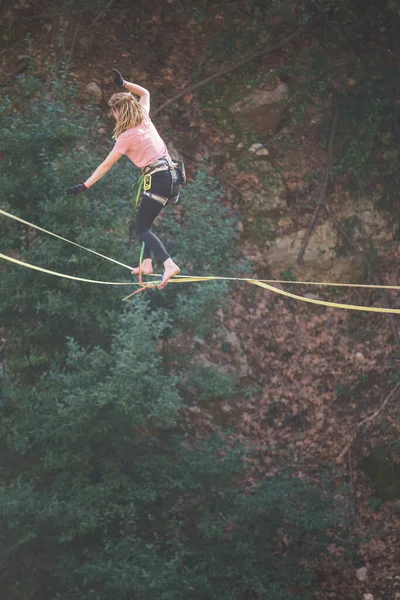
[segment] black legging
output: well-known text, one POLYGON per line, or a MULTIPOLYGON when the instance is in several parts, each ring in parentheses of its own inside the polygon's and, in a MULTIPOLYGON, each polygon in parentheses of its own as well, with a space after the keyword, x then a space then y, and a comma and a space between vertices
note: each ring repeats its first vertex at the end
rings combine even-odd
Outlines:
MULTIPOLYGON (((170 257, 160 239, 151 231, 152 224, 163 208, 162 204, 151 198, 144 193, 137 213, 136 222, 136 233, 140 240, 145 243, 144 258, 154 258, 162 263, 170 257)), ((169 197, 171 193, 171 175, 169 171, 161 171, 152 175, 152 179, 151 192, 165 197, 169 197)))

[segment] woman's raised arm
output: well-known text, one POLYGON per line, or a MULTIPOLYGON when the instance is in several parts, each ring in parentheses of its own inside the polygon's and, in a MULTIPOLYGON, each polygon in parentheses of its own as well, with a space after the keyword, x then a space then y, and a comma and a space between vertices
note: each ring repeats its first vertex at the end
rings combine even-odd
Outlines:
POLYGON ((116 69, 112 69, 114 77, 114 81, 116 85, 124 87, 131 92, 136 95, 140 98, 139 102, 149 113, 150 109, 150 94, 148 90, 137 84, 125 81, 120 73, 116 69))

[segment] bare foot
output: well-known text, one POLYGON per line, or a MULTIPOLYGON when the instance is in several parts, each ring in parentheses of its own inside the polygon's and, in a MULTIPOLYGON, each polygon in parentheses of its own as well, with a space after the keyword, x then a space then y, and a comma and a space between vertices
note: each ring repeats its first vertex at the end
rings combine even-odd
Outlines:
POLYGON ((170 279, 174 276, 180 273, 180 268, 171 260, 173 259, 168 259, 168 260, 164 262, 165 269, 164 274, 163 274, 161 283, 158 285, 158 289, 161 289, 165 287, 170 279))
MULTIPOLYGON (((141 273, 144 274, 149 275, 153 274, 152 260, 150 259, 145 259, 142 263, 141 273)), ((139 267, 132 269, 131 273, 135 275, 139 274, 140 269, 139 267)))

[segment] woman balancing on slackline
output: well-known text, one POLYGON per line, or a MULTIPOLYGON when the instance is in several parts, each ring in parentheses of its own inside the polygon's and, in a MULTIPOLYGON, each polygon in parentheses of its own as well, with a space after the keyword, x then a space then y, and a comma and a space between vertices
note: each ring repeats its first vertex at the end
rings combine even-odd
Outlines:
MULTIPOLYGON (((164 272, 158 288, 164 288, 170 278, 179 273, 180 269, 173 261, 158 237, 151 230, 151 225, 167 202, 176 203, 179 197, 180 184, 184 182, 183 164, 176 165, 172 162, 165 143, 158 133, 149 116, 150 104, 150 93, 141 86, 125 81, 117 70, 113 69, 115 84, 123 87, 130 91, 114 94, 108 102, 116 122, 113 139, 117 140, 113 149, 107 157, 87 180, 66 190, 66 193, 75 195, 86 190, 93 185, 108 172, 113 165, 125 154, 137 167, 141 168, 144 176, 144 193, 136 218, 136 234, 145 245, 141 273, 146 274, 153 274, 152 256, 164 264, 164 272), (135 100, 134 94, 139 97, 139 101, 135 100)), ((139 266, 132 271, 133 275, 139 273, 139 266)))

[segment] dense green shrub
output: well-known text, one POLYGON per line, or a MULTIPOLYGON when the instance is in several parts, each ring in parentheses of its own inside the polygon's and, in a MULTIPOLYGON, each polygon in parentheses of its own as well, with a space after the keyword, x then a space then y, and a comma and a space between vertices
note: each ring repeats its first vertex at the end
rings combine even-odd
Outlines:
POLYGON ((215 435, 195 445, 183 432, 179 409, 181 402, 176 385, 180 377, 164 374, 156 346, 168 322, 162 310, 147 314, 146 301, 140 299, 139 306, 121 316, 111 349, 86 351, 70 340, 67 366, 61 370, 56 363, 34 388, 7 388, 8 401, 1 411, 0 559, 2 566, 1 584, 10 600, 33 592, 43 600, 52 598, 141 599, 161 598, 173 600, 189 595, 202 600, 273 596, 276 600, 312 598, 312 571, 308 566, 310 559, 326 547, 328 530, 335 523, 335 511, 326 491, 287 477, 269 479, 246 495, 237 482, 242 469, 242 451, 215 435), (297 587, 298 595, 289 590, 297 587))

